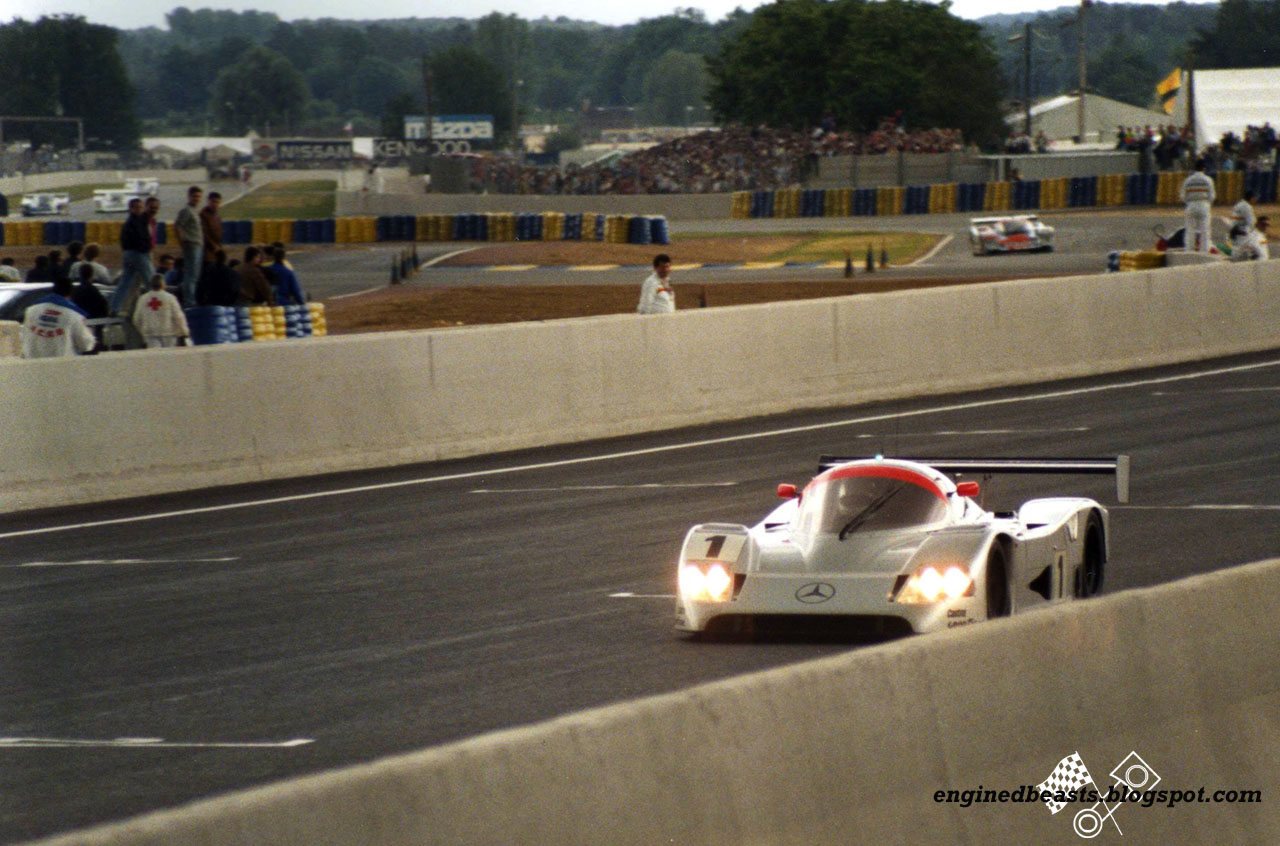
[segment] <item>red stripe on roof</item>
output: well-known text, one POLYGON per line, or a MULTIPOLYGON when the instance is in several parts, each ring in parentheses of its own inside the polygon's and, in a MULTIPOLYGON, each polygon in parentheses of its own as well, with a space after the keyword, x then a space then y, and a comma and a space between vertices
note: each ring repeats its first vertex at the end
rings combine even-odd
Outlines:
POLYGON ((825 472, 814 479, 812 483, 844 478, 867 477, 887 478, 911 483, 923 488, 944 501, 946 497, 942 490, 932 479, 917 472, 901 467, 890 465, 854 465, 834 468, 825 472))

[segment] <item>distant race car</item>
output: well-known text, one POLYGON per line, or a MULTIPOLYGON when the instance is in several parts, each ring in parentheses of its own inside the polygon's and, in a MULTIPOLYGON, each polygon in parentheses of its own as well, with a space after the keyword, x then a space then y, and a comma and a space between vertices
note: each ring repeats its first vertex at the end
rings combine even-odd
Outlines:
POLYGON ((159 185, 159 179, 154 179, 137 178, 125 180, 123 190, 130 193, 135 196, 146 197, 158 195, 159 185))
POLYGON ((36 193, 23 195, 21 201, 21 215, 26 216, 49 215, 59 215, 69 213, 69 195, 65 193, 36 193))
POLYGON ((132 198, 143 196, 133 192, 117 189, 99 189, 94 191, 94 213, 103 213, 124 212, 128 211, 128 203, 132 198))
POLYGON ((1054 229, 1041 221, 1036 215, 1019 215, 1015 216, 976 218, 970 220, 969 237, 974 255, 984 255, 992 253, 1024 251, 1053 251, 1054 229))
POLYGON ((946 474, 1053 473, 1114 473, 1119 501, 1128 501, 1129 457, 1101 459, 848 459, 823 456, 817 475, 799 492, 793 484, 779 485, 778 495, 787 500, 754 527, 725 523, 696 524, 685 536, 677 569, 676 628, 685 632, 717 634, 750 631, 755 622, 792 622, 813 615, 871 626, 887 636, 962 626, 1100 592, 1108 556, 1109 522, 1107 510, 1092 499, 1072 497, 1028 500, 1017 512, 991 513, 978 504, 978 481, 955 482, 946 474))

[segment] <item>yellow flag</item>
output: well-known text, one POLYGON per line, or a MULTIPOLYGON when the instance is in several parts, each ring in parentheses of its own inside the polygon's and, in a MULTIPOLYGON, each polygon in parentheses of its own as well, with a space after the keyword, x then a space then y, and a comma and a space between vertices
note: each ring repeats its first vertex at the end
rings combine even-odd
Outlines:
POLYGON ((1156 86, 1157 95, 1166 114, 1172 114, 1181 84, 1181 68, 1176 68, 1156 86))

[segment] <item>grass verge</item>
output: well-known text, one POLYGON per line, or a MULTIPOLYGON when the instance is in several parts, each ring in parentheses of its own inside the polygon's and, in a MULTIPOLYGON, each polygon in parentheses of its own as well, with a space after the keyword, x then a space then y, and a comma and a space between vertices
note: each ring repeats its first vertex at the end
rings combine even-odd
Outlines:
POLYGON ((306 180, 308 181, 271 182, 223 206, 221 212, 223 219, 320 219, 334 217, 336 181, 330 180, 306 180))

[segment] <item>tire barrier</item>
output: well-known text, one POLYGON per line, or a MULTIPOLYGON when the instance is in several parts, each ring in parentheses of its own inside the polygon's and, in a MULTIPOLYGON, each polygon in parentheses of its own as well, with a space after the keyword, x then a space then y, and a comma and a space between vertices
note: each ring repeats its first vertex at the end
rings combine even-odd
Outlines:
POLYGON ((929 206, 930 196, 930 186, 909 186, 904 189, 903 214, 927 214, 931 211, 929 206))
POLYGON ((1159 174, 1149 173, 1147 174, 1132 174, 1126 177, 1126 196, 1125 200, 1128 205, 1155 205, 1159 184, 1159 174))
MULTIPOLYGON (((809 189, 780 189, 775 191, 733 192, 730 213, 735 218, 838 217, 901 214, 927 214, 1042 210, 1143 205, 1182 205, 1179 196, 1185 173, 1166 172, 1141 174, 1117 174, 987 183, 949 183, 901 187, 809 189)), ((1255 194, 1255 203, 1275 203, 1280 192, 1279 175, 1270 171, 1222 172, 1215 176, 1218 205, 1234 205, 1247 189, 1255 194)))
POLYGON ((1013 209, 1018 210, 1031 210, 1040 208, 1040 181, 1020 181, 1013 184, 1013 209))
POLYGON ((1162 268, 1166 266, 1166 252, 1151 250, 1143 251, 1118 251, 1108 256, 1108 270, 1124 272, 1162 268))
MULTIPOLYGON (((1179 196, 1183 172, 1162 172, 981 183, 947 183, 901 187, 808 189, 733 192, 731 200, 732 218, 835 217, 1049 210, 1072 208, 1182 205, 1179 196)), ((290 244, 363 243, 394 241, 515 240, 591 240, 628 243, 633 233, 630 223, 608 225, 608 218, 631 219, 621 215, 545 212, 517 213, 398 215, 312 219, 223 220, 223 244, 232 245, 279 242, 290 244), (620 239, 615 227, 625 227, 620 239)), ((122 220, 24 220, 0 223, 0 246, 61 246, 74 241, 116 244, 119 240, 122 220)), ((1273 171, 1221 172, 1215 178, 1218 205, 1233 205, 1246 191, 1252 191, 1258 204, 1277 203, 1280 175, 1273 171)), ((157 227, 158 244, 168 244, 166 223, 160 220, 157 227)), ((653 216, 649 216, 649 239, 632 243, 654 243, 653 216)), ((634 237, 644 238, 640 224, 634 227, 634 237)))
POLYGON ((273 306, 268 305, 231 307, 219 306, 204 306, 185 310, 193 346, 310 337, 321 337, 328 334, 323 302, 303 305, 273 306))

